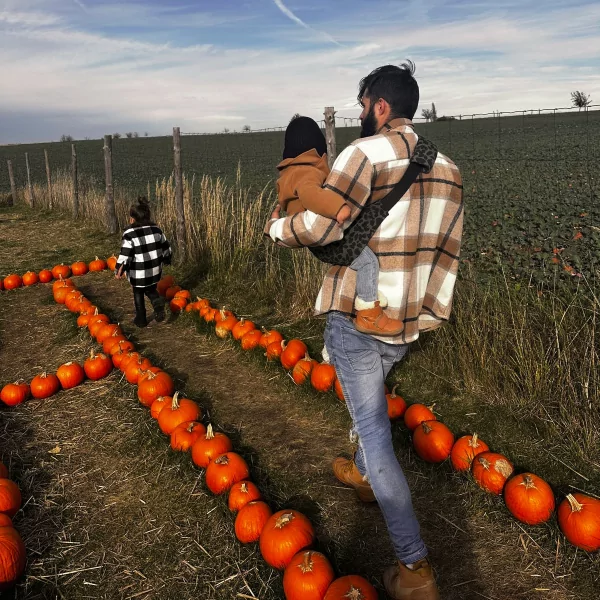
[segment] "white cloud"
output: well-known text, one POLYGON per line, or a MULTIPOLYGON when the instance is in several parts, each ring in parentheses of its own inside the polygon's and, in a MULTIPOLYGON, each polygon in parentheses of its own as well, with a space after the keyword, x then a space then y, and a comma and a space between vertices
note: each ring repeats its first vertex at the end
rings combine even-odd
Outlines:
POLYGON ((273 0, 273 1, 279 10, 292 21, 306 29, 310 30, 316 33, 325 37, 329 41, 337 45, 342 45, 330 35, 325 32, 320 31, 315 29, 307 24, 298 17, 284 4, 282 0, 273 0))
MULTIPOLYGON (((225 126, 249 123, 253 128, 284 125, 296 111, 320 119, 325 105, 334 105, 341 117, 358 117, 355 97, 359 80, 377 65, 400 62, 407 55, 415 60, 423 107, 435 100, 440 115, 569 105, 571 90, 582 89, 600 103, 600 76, 594 68, 569 66, 566 60, 581 61, 600 58, 600 34, 586 27, 586 14, 600 19, 600 9, 566 9, 541 16, 536 24, 515 13, 514 18, 487 16, 474 20, 442 24, 411 21, 410 27, 364 23, 362 27, 337 21, 336 36, 352 44, 304 51, 294 50, 293 31, 270 28, 271 44, 261 48, 229 48, 207 43, 186 47, 90 32, 61 13, 40 10, 41 0, 18 0, 19 7, 0 11, 0 53, 3 58, 0 103, 0 143, 39 138, 50 126, 45 118, 29 118, 20 139, 9 139, 2 131, 3 116, 18 113, 72 115, 74 136, 99 135, 128 122, 135 129, 167 134, 175 124, 185 131, 220 131, 225 126)), ((300 36, 314 35, 303 27, 296 30, 300 36)))

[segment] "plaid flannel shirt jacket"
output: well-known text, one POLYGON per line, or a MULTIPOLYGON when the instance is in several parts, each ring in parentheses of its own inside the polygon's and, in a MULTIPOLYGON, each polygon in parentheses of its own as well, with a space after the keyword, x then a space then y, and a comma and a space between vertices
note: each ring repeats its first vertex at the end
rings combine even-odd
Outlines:
MULTIPOLYGON (((420 332, 435 329, 449 318, 457 273, 463 225, 463 192, 461 176, 455 163, 439 152, 435 165, 429 173, 420 175, 405 195, 392 209, 369 243, 379 260, 379 289, 387 299, 386 315, 404 321, 405 329, 398 337, 378 338, 384 342, 396 344, 408 343, 417 339, 420 332)), ((338 156, 324 187, 338 193, 351 207, 352 215, 345 228, 357 217, 365 206, 386 196, 404 174, 418 137, 409 119, 394 119, 382 127, 377 135, 355 141, 338 156)), ((275 242, 285 247, 322 246, 343 238, 343 229, 335 221, 306 210, 294 215, 270 221, 264 231, 275 242)), ((336 311, 353 315, 357 273, 348 267, 333 266, 327 272, 316 301, 315 315, 336 311)))

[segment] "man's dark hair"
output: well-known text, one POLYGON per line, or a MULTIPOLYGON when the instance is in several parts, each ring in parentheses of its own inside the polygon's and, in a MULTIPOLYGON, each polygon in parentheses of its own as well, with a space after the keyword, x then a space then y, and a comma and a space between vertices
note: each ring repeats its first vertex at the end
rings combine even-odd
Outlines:
POLYGON ((391 65, 382 66, 374 70, 360 81, 358 99, 361 104, 364 97, 370 98, 371 102, 376 102, 381 98, 387 101, 391 108, 393 118, 405 118, 412 119, 417 110, 419 101, 419 87, 414 77, 415 66, 412 61, 408 60, 399 66, 391 65))

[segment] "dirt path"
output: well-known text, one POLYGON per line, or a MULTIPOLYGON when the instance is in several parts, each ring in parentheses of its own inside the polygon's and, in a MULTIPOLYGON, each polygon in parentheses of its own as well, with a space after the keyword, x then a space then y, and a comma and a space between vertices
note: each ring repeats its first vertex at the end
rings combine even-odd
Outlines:
MULTIPOLYGON (((27 576, 13 597, 24 598, 282 598, 281 577, 263 564, 256 547, 242 547, 233 536, 232 520, 223 501, 210 495, 188 457, 172 452, 150 416, 137 402, 135 390, 114 373, 107 381, 64 392, 47 401, 32 401, 12 411, 1 411, 0 454, 23 491, 25 507, 15 520, 29 549, 27 576)), ((328 466, 337 453, 353 451, 347 439, 348 419, 344 406, 331 395, 308 394, 293 386, 285 374, 208 333, 197 332, 190 317, 138 331, 132 327, 133 303, 129 286, 104 274, 82 277, 78 287, 126 330, 143 353, 175 376, 177 386, 202 404, 218 427, 233 437, 235 448, 249 460, 253 478, 274 508, 291 507, 304 511, 316 523, 319 547, 327 553, 339 574, 360 573, 380 587, 381 570, 394 559, 378 507, 359 504, 352 492, 336 484, 328 466)), ((555 557, 549 542, 554 536, 550 526, 526 530, 511 519, 498 500, 485 497, 472 484, 443 467, 430 467, 413 458, 405 432, 398 426, 396 434, 399 457, 409 480, 415 505, 445 600, 541 598, 593 600, 585 559, 576 576, 559 552, 555 557)), ((0 295, 0 367, 3 382, 21 376, 29 379, 43 368, 54 369, 68 359, 82 360, 91 345, 88 334, 76 332, 74 316, 51 301, 49 287, 40 287, 0 295)))

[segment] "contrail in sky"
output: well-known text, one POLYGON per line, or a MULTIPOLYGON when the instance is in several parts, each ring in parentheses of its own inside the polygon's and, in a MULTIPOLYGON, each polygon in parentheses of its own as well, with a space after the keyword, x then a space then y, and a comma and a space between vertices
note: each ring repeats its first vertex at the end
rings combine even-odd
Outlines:
POLYGON ((81 0, 73 0, 82 10, 87 11, 87 8, 81 0))
POLYGON ((291 20, 301 26, 307 29, 314 31, 319 34, 324 36, 331 42, 339 46, 343 44, 341 44, 331 36, 325 32, 320 31, 316 30, 307 24, 294 14, 289 8, 285 6, 282 0, 273 0, 278 9, 291 20))

